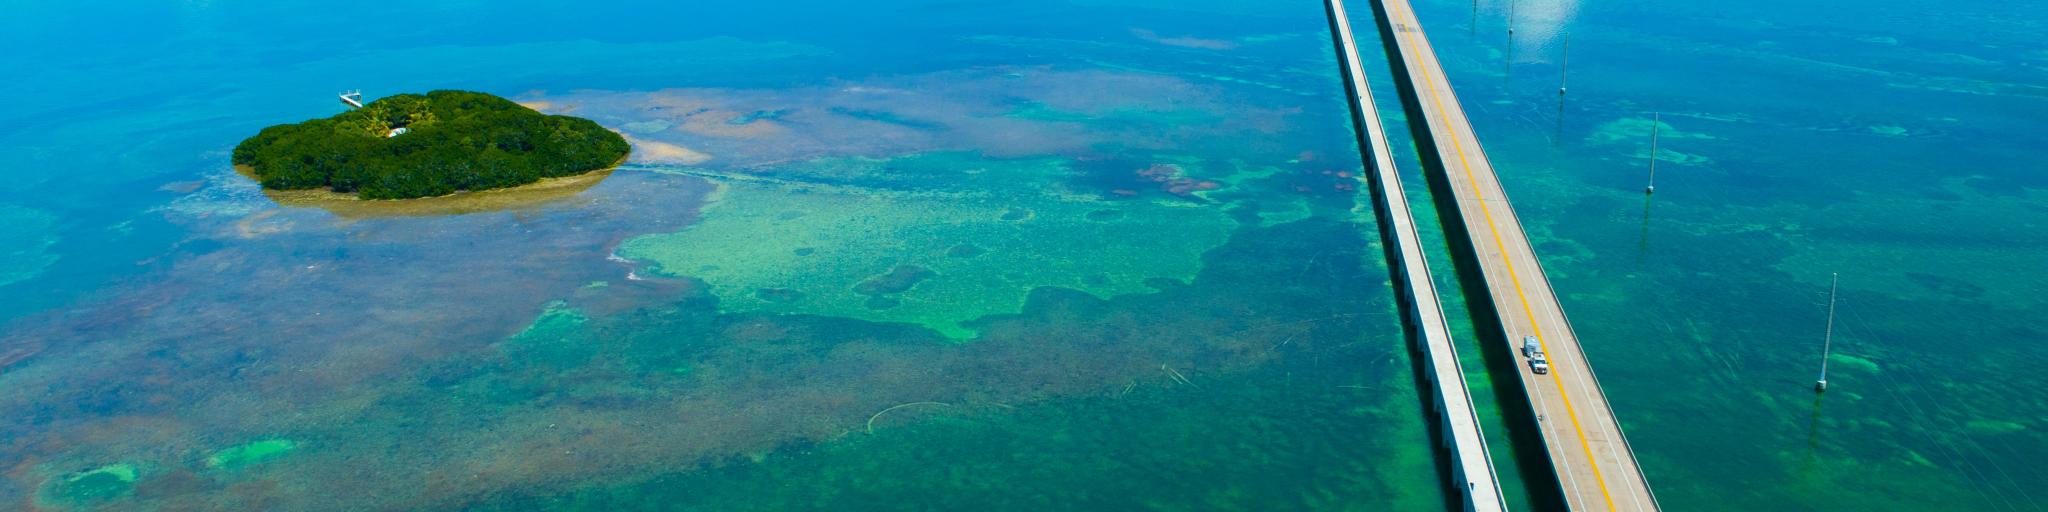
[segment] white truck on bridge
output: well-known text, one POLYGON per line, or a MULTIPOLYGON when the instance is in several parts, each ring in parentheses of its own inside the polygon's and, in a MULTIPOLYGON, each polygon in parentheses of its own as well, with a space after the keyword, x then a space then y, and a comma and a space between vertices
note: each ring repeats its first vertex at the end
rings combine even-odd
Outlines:
POLYGON ((1529 360, 1529 365, 1532 372, 1536 374, 1547 374, 1549 369, 1547 358, 1542 349, 1540 340, 1534 336, 1525 336, 1522 348, 1522 355, 1529 360))

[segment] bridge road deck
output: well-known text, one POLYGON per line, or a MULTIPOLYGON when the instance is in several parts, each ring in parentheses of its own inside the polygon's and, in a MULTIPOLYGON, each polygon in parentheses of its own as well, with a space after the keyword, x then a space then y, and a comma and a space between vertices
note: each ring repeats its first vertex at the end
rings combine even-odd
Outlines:
POLYGON ((1471 255, 1482 272, 1504 338, 1517 346, 1525 336, 1536 336, 1550 360, 1551 370, 1546 376, 1532 373, 1524 364, 1519 373, 1566 504, 1572 510, 1654 511, 1660 509, 1650 488, 1509 201, 1407 0, 1374 0, 1380 26, 1403 87, 1412 122, 1424 122, 1427 130, 1416 130, 1426 159, 1433 159, 1456 204, 1457 219, 1469 241, 1471 255))

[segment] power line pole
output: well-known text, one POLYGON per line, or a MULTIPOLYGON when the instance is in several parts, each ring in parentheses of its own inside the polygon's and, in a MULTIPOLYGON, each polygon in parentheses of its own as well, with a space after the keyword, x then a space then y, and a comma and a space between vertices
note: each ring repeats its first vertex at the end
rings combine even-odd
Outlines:
POLYGON ((1652 145, 1650 155, 1648 184, 1645 191, 1646 195, 1650 194, 1654 194, 1655 189, 1654 182, 1656 167, 1658 158, 1658 137, 1661 126, 1661 113, 1653 113, 1653 122, 1652 145))
POLYGON ((1829 307, 1821 363, 1820 374, 1815 386, 1816 393, 1825 392, 1828 386, 1827 376, 1828 360, 1831 350, 1832 330, 1835 314, 1837 288, 1840 274, 1834 273, 1831 282, 1829 307))

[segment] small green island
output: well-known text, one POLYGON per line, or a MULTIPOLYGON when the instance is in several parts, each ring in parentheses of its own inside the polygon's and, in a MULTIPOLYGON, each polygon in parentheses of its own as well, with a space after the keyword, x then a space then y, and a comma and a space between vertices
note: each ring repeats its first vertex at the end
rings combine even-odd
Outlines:
POLYGON ((241 143, 233 151, 232 162, 254 176, 265 189, 284 190, 326 189, 364 199, 410 199, 520 186, 544 179, 577 175, 614 167, 623 161, 631 147, 622 136, 584 118, 544 114, 501 97, 479 92, 440 90, 422 94, 403 94, 382 98, 333 117, 268 127, 241 143))

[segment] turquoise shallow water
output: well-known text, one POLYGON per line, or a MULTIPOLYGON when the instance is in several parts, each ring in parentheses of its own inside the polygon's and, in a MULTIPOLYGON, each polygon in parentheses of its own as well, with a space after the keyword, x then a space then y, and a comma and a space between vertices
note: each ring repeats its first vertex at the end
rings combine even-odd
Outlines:
MULTIPOLYGON (((1021 5, 928 2, 806 3, 777 8, 476 2, 379 9, 351 16, 446 22, 365 24, 325 14, 328 4, 215 2, 151 6, 16 6, 0 26, 2 66, 18 72, 0 90, 0 320, 0 498, 9 508, 76 509, 1033 509, 1440 509, 1446 504, 1371 220, 1358 217, 1357 164, 1319 4, 1089 1, 1021 5), (373 96, 443 87, 483 90, 595 120, 636 138, 640 159, 589 190, 526 208, 452 216, 366 217, 277 205, 227 168, 227 149, 260 126, 335 113, 334 92, 358 87, 373 96)), ((1517 2, 1510 44, 1506 3, 1423 2, 1417 8, 1538 247, 1664 505, 1674 510, 2035 510, 2048 481, 2039 318, 2048 202, 2036 136, 2048 114, 2048 50, 2039 6, 1968 2, 1936 10, 1897 1, 1840 9, 1764 4, 1517 2), (1810 390, 1829 272, 1844 274, 1832 391, 1817 400, 1810 390), (1650 112, 1663 112, 1658 195, 1641 196, 1650 112), (1571 38, 1571 92, 1559 106, 1557 56, 1571 38)), ((1535 478, 1508 482, 1518 509, 1535 478)))
POLYGON ((1 56, 31 84, 7 83, 0 157, 16 177, 0 187, 7 239, 0 414, 0 499, 11 508, 56 509, 710 509, 1159 508, 1435 509, 1445 503, 1369 220, 1357 215, 1356 166, 1320 10, 1265 11, 1128 5, 810 4, 773 9, 473 4, 379 10, 373 17, 455 21, 373 28, 322 14, 329 5, 225 3, 110 11, 50 5, 8 22, 7 45, 50 50, 1 56), (517 208, 458 215, 398 215, 280 206, 226 167, 226 150, 257 127, 336 112, 335 91, 360 87, 370 96, 443 87, 483 90, 598 121, 635 139, 637 159, 590 189, 517 208))

